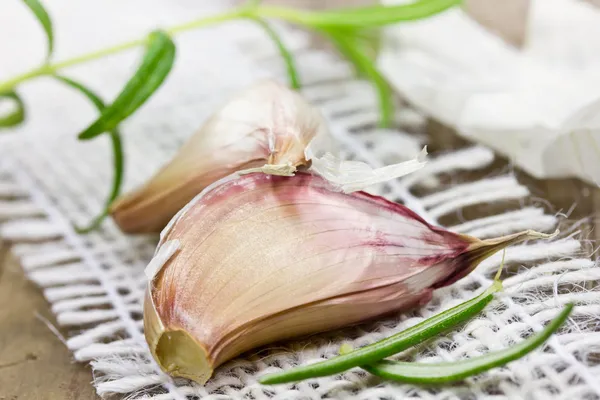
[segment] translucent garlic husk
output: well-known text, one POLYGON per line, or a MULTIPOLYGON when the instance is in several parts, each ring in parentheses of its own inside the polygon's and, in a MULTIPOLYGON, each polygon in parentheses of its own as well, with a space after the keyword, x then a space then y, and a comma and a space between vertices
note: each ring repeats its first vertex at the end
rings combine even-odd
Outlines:
POLYGON ((321 114, 307 103, 300 95, 284 86, 272 81, 261 81, 238 94, 213 115, 183 146, 173 159, 143 186, 117 199, 110 209, 111 215, 122 231, 129 233, 140 233, 159 232, 179 210, 208 185, 234 172, 253 168, 274 174, 291 175, 296 169, 309 164, 304 151, 311 142, 322 151, 332 151, 334 147, 321 114))
POLYGON ((454 233, 430 225, 406 207, 363 192, 346 194, 322 177, 305 173, 290 177, 252 173, 243 175, 234 174, 208 187, 177 215, 164 230, 154 258, 146 270, 149 280, 144 307, 145 335, 153 356, 165 372, 204 383, 211 377, 215 368, 245 351, 272 342, 341 327, 420 305, 429 301, 434 289, 447 285, 465 276, 487 257, 506 246, 523 240, 549 236, 530 231, 488 240, 454 233))

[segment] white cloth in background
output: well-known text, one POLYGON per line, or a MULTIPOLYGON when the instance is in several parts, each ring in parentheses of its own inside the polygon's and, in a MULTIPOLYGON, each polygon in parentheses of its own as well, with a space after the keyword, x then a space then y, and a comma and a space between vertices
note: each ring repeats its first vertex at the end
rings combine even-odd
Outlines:
POLYGON ((396 89, 424 112, 455 128, 459 134, 472 141, 484 144, 505 155, 517 165, 538 178, 577 177, 595 184, 600 183, 600 8, 579 0, 531 0, 527 38, 523 50, 516 49, 469 18, 459 7, 427 20, 393 26, 387 30, 391 44, 383 49, 379 62, 380 67, 396 89))

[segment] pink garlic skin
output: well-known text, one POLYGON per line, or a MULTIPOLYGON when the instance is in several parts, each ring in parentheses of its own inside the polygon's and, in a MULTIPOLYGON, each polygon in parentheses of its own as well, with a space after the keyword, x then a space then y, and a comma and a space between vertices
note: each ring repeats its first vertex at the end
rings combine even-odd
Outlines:
POLYGON ((427 303, 431 298, 433 289, 447 284, 468 273, 475 266, 464 256, 472 242, 470 237, 456 234, 431 226, 406 207, 363 192, 348 194, 337 192, 322 178, 302 172, 291 178, 254 173, 229 178, 205 192, 167 229, 161 241, 180 240, 180 248, 152 280, 150 298, 166 330, 184 330, 204 348, 213 368, 249 349, 278 340, 337 328, 427 303))

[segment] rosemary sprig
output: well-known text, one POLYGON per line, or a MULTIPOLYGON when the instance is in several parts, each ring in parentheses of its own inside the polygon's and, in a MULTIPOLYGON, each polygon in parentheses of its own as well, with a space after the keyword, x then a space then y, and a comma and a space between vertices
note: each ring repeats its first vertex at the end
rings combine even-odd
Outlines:
POLYGON ((296 381, 340 373, 354 367, 361 366, 373 363, 398 353, 443 333, 456 326, 472 318, 484 309, 494 298, 494 294, 502 289, 502 283, 496 279, 489 288, 479 295, 450 309, 436 315, 414 326, 382 340, 355 350, 350 351, 325 361, 305 366, 298 367, 290 370, 272 374, 260 378, 260 384, 276 384, 296 381))
POLYGON ((370 365, 362 366, 366 371, 383 378, 407 383, 420 384, 446 384, 462 380, 489 370, 493 368, 503 366, 512 361, 522 358, 545 343, 566 321, 575 306, 570 302, 562 310, 543 330, 520 343, 509 348, 480 356, 454 362, 434 363, 423 363, 382 360, 370 365))
MULTIPOLYGON (((111 104, 101 109, 99 118, 78 136, 81 140, 91 139, 105 132, 114 132, 110 135, 116 140, 114 134, 117 125, 137 111, 155 92, 168 75, 174 62, 176 46, 171 37, 184 32, 234 20, 249 19, 259 24, 273 41, 285 62, 291 87, 300 88, 299 75, 292 55, 276 32, 268 24, 267 19, 278 19, 318 32, 333 42, 341 53, 354 65, 357 72, 372 81, 378 93, 381 114, 380 126, 389 126, 393 120, 393 100, 391 90, 365 47, 362 33, 394 23, 426 18, 458 4, 463 0, 418 0, 413 3, 393 6, 385 5, 323 11, 304 11, 288 8, 261 5, 259 0, 251 0, 237 9, 227 12, 195 20, 179 25, 156 31, 142 38, 58 62, 50 62, 54 45, 53 25, 50 16, 39 0, 23 0, 41 24, 47 39, 47 56, 40 66, 0 83, 0 97, 12 102, 15 107, 8 113, 0 116, 0 128, 16 126, 26 119, 25 105, 15 90, 20 84, 42 76, 55 76, 63 69, 143 46, 147 48, 142 63, 121 92, 111 104)), ((81 84, 73 85, 63 79, 64 83, 81 91, 89 97, 81 84)), ((114 192, 108 198, 110 202, 116 197, 114 192)), ((114 151, 122 151, 121 147, 113 147, 114 151)), ((123 157, 115 154, 115 159, 123 157)), ((115 176, 121 174, 115 170, 115 176)))

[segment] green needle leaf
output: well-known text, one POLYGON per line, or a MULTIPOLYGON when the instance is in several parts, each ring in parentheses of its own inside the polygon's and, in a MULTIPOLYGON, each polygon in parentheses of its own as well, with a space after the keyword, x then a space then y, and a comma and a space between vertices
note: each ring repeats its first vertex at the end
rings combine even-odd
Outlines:
POLYGON ((342 372, 354 367, 369 364, 398 353, 438 335, 475 316, 494 298, 494 294, 502 289, 502 283, 496 279, 488 289, 478 296, 430 318, 412 327, 380 341, 319 363, 298 367, 290 370, 263 376, 258 381, 263 384, 276 384, 303 380, 309 378, 325 376, 342 372))
POLYGON ((35 15, 42 26, 46 34, 47 40, 47 53, 46 60, 50 59, 53 51, 53 29, 52 22, 46 10, 38 0, 24 0, 24 2, 30 9, 35 15))
POLYGON ((175 46, 168 34, 161 31, 154 31, 149 36, 145 53, 142 63, 134 75, 127 83, 124 88, 111 105, 107 106, 97 120, 79 135, 80 139, 87 140, 99 135, 104 132, 113 130, 119 123, 128 117, 140 107, 160 86, 172 68, 175 56, 175 46))
MULTIPOLYGON (((109 134, 112 143, 114 171, 112 187, 111 191, 105 202, 105 206, 102 212, 85 228, 77 228, 78 233, 87 233, 99 227, 103 220, 108 216, 111 203, 115 200, 120 193, 124 171, 124 156, 121 138, 119 131, 115 127, 109 134)), ((54 77, 71 87, 78 90, 86 96, 97 108, 101 112, 105 109, 105 105, 101 98, 88 88, 77 82, 69 78, 61 76, 54 77)))
POLYGON ((264 29, 267 34, 272 40, 277 47, 280 54, 285 62, 290 82, 290 86, 294 89, 300 89, 301 85, 299 81, 298 75, 294 59, 291 53, 283 43, 278 35, 270 26, 267 22, 259 18, 254 18, 255 21, 264 29))
POLYGON ((310 13, 302 16, 297 22, 317 28, 355 28, 378 27, 396 23, 402 21, 408 21, 427 18, 462 3, 462 0, 421 0, 408 4, 388 6, 382 5, 310 13))
POLYGON ((19 95, 14 91, 6 93, 0 93, 0 99, 4 98, 12 101, 16 107, 13 111, 4 116, 0 115, 0 128, 8 127, 12 127, 18 125, 24 121, 25 117, 25 107, 23 102, 19 95))
POLYGON ((550 322, 543 330, 527 339, 519 344, 505 350, 490 353, 482 356, 456 362, 436 363, 418 363, 384 360, 371 365, 363 366, 364 369, 373 374, 384 378, 408 383, 423 384, 443 384, 458 381, 519 359, 545 343, 552 334, 557 331, 566 320, 573 309, 573 304, 568 304, 555 319, 550 322))
POLYGON ((88 88, 70 78, 58 75, 54 75, 54 78, 83 93, 96 107, 99 111, 103 111, 106 106, 103 100, 97 95, 88 88))
POLYGON ((322 32, 328 36, 333 43, 337 48, 348 60, 352 62, 358 73, 366 77, 374 84, 378 94, 380 110, 380 121, 379 125, 382 127, 390 127, 393 121, 394 109, 393 93, 390 88, 388 83, 376 67, 374 62, 354 39, 354 35, 348 35, 347 32, 341 32, 330 30, 326 30, 322 32))
POLYGON ((367 28, 363 29, 347 29, 347 35, 353 37, 353 40, 364 53, 371 59, 375 60, 380 51, 382 43, 382 30, 377 28, 367 28))

